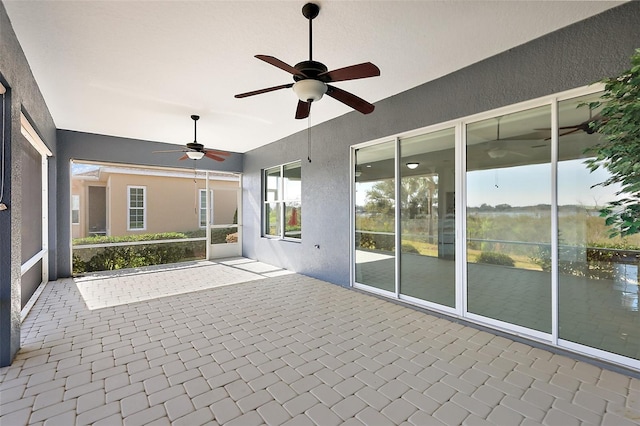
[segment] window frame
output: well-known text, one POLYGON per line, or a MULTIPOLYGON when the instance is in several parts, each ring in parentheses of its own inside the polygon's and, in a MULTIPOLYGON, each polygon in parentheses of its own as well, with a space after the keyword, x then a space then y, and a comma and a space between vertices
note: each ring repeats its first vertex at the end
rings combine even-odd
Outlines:
POLYGON ((71 224, 74 225, 79 225, 80 223, 80 195, 75 194, 71 196, 71 224), (74 212, 76 212, 75 219, 74 216, 74 212))
POLYGON ((127 185, 127 231, 146 231, 147 227, 147 202, 146 198, 147 194, 146 186, 132 185, 127 185), (142 207, 131 207, 131 191, 134 189, 142 189, 142 207), (131 218, 131 214, 132 210, 142 210, 142 227, 138 228, 132 228, 131 218))
POLYGON ((299 238, 290 237, 286 235, 286 211, 288 203, 295 202, 298 206, 298 210, 302 211, 302 195, 298 198, 288 198, 285 192, 285 169, 299 168, 300 172, 300 182, 302 182, 302 160, 294 161, 263 169, 262 174, 263 183, 262 188, 262 223, 261 227, 262 237, 277 240, 282 240, 294 242, 302 242, 302 224, 300 219, 300 234, 299 238), (268 233, 267 224, 268 207, 271 203, 279 207, 278 216, 280 226, 275 235, 268 233), (268 176, 277 170, 278 172, 278 183, 276 188, 270 188, 268 184, 268 176), (269 194, 276 194, 275 199, 270 199, 269 194))
POLYGON ((198 210, 198 224, 200 229, 203 229, 210 225, 214 224, 214 203, 213 190, 209 189, 210 203, 211 208, 208 220, 208 223, 205 219, 205 222, 203 225, 202 218, 202 211, 205 210, 205 217, 206 219, 206 197, 203 205, 202 193, 206 194, 206 189, 200 188, 198 194, 199 205, 198 210))

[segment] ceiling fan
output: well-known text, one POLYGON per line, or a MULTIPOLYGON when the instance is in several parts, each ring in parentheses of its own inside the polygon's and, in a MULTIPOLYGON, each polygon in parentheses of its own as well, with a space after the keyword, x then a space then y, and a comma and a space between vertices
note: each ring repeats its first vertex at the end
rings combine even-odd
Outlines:
POLYGON ((506 142, 510 140, 509 138, 505 139, 500 139, 500 119, 503 117, 496 117, 497 123, 496 140, 487 142, 487 146, 486 153, 491 159, 499 159, 504 157, 508 155, 513 155, 527 157, 528 155, 522 153, 517 151, 506 149, 506 142))
POLYGON ((197 121, 201 117, 197 115, 191 115, 191 118, 194 122, 194 141, 186 144, 186 149, 176 150, 154 151, 154 153, 185 152, 185 153, 179 160, 191 159, 196 160, 202 159, 204 156, 219 162, 225 161, 226 157, 231 155, 229 152, 214 150, 206 148, 201 144, 197 142, 197 121))
MULTIPOLYGON (((568 131, 558 134, 559 137, 575 133, 582 131, 590 135, 595 133, 595 128, 591 126, 592 122, 602 121, 602 117, 599 113, 592 117, 592 111, 593 110, 589 109, 589 119, 585 121, 575 125, 557 127, 559 131, 568 130, 568 131)), ((543 129, 535 129, 538 130, 552 130, 549 128, 545 128, 543 129)), ((551 137, 549 137, 544 140, 551 140, 551 137)))
POLYGON ((320 100, 325 93, 331 97, 364 114, 370 114, 374 109, 374 105, 348 92, 327 83, 372 77, 381 75, 378 67, 371 63, 367 62, 329 71, 325 65, 312 59, 312 20, 318 16, 320 8, 317 4, 308 3, 303 6, 302 11, 303 16, 309 20, 309 59, 292 66, 272 56, 264 55, 256 55, 255 57, 287 72, 293 75, 293 83, 276 86, 235 95, 237 99, 292 87, 299 99, 295 116, 296 119, 303 119, 309 117, 311 103, 320 100))

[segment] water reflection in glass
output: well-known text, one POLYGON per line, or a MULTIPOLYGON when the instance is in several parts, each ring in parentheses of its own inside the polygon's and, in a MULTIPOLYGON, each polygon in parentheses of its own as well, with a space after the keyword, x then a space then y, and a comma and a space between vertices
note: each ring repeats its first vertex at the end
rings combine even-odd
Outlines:
POLYGON ((551 333, 551 277, 549 268, 551 249, 551 153, 549 137, 550 119, 550 106, 544 106, 467 125, 467 285, 468 311, 472 313, 547 333, 551 333))

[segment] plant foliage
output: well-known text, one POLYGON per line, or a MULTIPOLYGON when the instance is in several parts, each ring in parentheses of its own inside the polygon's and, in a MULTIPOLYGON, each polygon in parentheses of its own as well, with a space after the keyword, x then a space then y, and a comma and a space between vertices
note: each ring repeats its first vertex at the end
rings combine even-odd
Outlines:
POLYGON ((477 257, 476 261, 479 263, 491 264, 504 266, 508 266, 512 267, 515 266, 515 261, 509 256, 503 253, 495 252, 483 252, 477 257))
POLYGON ((600 186, 619 184, 622 188, 616 193, 620 198, 607 204, 601 211, 601 215, 611 230, 610 236, 627 236, 640 232, 640 49, 637 49, 631 59, 631 68, 623 72, 619 76, 604 79, 605 91, 601 101, 589 103, 591 109, 602 108, 599 118, 590 123, 591 128, 603 136, 598 144, 589 149, 588 153, 596 156, 584 162, 592 172, 601 167, 611 173, 608 179, 598 184, 600 186))
POLYGON ((147 234, 138 234, 118 236, 96 236, 74 239, 73 241, 73 245, 85 245, 96 244, 117 243, 126 242, 149 241, 173 239, 183 239, 190 238, 205 237, 204 230, 197 230, 199 231, 176 232, 155 233, 147 234))
POLYGON ((103 247, 97 248, 75 249, 73 256, 73 271, 74 275, 90 272, 124 269, 171 263, 203 258, 205 253, 205 241, 186 241, 172 243, 103 247))
POLYGON ((205 237, 204 230, 197 231, 157 233, 153 234, 143 234, 120 236, 94 236, 73 240, 73 246, 146 241, 150 244, 138 245, 82 248, 74 248, 73 257, 73 271, 74 275, 90 272, 131 268, 185 261, 204 257, 205 241, 190 241, 154 244, 155 241, 185 239, 190 238, 205 237))

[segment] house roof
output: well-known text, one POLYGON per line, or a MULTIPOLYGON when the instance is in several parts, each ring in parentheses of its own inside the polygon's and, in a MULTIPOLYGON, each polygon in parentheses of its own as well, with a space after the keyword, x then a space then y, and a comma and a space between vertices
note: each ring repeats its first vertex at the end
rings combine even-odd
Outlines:
POLYGON ((108 174, 138 175, 176 178, 195 179, 206 179, 208 173, 209 180, 230 181, 239 181, 239 175, 232 173, 195 170, 189 171, 165 168, 136 167, 128 166, 78 162, 74 162, 72 169, 72 174, 74 179, 89 180, 105 180, 108 174))
MULTIPOLYGON (((198 141, 207 147, 244 152, 352 111, 328 96, 313 106, 310 121, 293 119, 297 99, 290 89, 235 100, 234 94, 292 82, 291 75, 253 57, 256 53, 274 56, 291 65, 308 59, 308 23, 301 13, 303 2, 283 1, 33 1, 2 0, 57 128, 179 144, 190 142, 194 136, 190 114, 199 114, 198 141)), ((334 69, 370 60, 380 68, 382 76, 334 84, 373 103, 437 78, 623 3, 619 1, 351 1, 321 0, 319 15, 313 22, 313 58, 334 69)))

